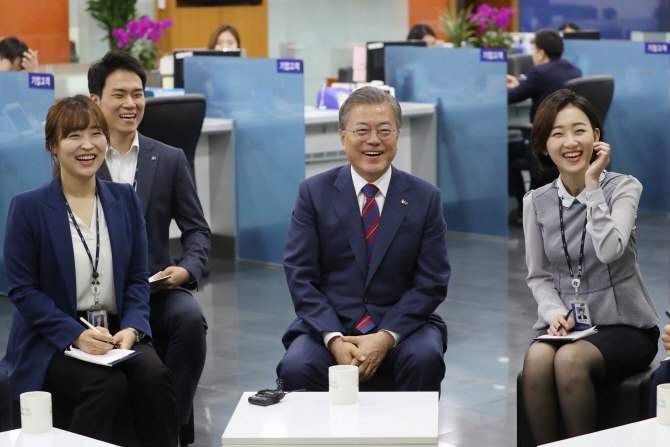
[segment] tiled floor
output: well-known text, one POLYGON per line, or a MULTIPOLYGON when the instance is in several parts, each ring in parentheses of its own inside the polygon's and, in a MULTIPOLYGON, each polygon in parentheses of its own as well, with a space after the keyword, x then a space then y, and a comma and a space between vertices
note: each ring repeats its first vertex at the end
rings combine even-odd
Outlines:
MULTIPOLYGON (((512 225, 509 239, 505 241, 449 235, 448 239, 449 255, 453 271, 447 298, 437 311, 447 322, 449 330, 449 346, 446 356, 447 372, 442 387, 439 421, 440 446, 512 447, 516 445, 516 376, 521 368, 526 349, 534 333, 532 326, 536 319, 536 305, 525 283, 526 272, 522 228, 512 225)), ((196 295, 206 314, 210 327, 208 335, 208 357, 195 401, 196 446, 218 446, 223 432, 243 392, 274 387, 275 367, 284 351, 280 341, 282 333, 295 316, 282 269, 213 260, 210 265, 212 272, 196 295)), ((667 309, 670 292, 670 223, 667 217, 642 215, 638 219, 638 252, 644 278, 659 312, 667 309)), ((5 298, 0 298, 0 352, 4 349, 11 322, 12 304, 5 298)))

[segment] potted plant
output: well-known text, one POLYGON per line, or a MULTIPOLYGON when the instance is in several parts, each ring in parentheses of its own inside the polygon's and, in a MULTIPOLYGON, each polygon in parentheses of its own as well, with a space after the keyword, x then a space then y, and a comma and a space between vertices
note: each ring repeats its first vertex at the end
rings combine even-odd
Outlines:
POLYGON ((117 44, 116 40, 111 32, 116 28, 122 27, 135 18, 136 14, 136 4, 137 0, 87 0, 87 7, 86 9, 97 22, 99 27, 105 30, 106 34, 105 38, 108 42, 110 50, 115 48, 117 44))
POLYGON ((474 23, 470 18, 472 9, 472 5, 457 12, 455 10, 455 4, 451 11, 447 9, 439 16, 440 26, 441 30, 447 34, 451 43, 456 47, 462 47, 474 33, 474 23))

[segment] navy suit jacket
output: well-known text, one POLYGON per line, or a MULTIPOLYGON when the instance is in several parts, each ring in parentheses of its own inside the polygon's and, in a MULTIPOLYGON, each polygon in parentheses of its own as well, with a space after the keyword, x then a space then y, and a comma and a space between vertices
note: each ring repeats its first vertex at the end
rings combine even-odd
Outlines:
MULTIPOLYGON (((147 224, 147 233, 149 252, 149 270, 151 275, 176 264, 170 255, 169 230, 171 220, 174 218, 182 233, 181 238, 183 253, 177 265, 189 271, 197 281, 191 284, 185 283, 181 287, 193 289, 197 284, 205 267, 209 253, 211 232, 203 213, 187 160, 182 150, 164 144, 139 134, 139 150, 137 164, 137 184, 136 191, 142 205, 143 214, 147 224)), ((111 181, 111 177, 105 161, 97 173, 98 178, 111 181)))
POLYGON ((430 321, 440 327, 445 351, 447 339, 446 325, 434 311, 446 297, 450 270, 445 239, 446 223, 443 217, 440 191, 434 186, 414 176, 394 168, 382 211, 371 261, 368 267, 363 225, 349 164, 301 181, 287 237, 284 255, 284 266, 297 317, 284 334, 283 343, 287 349, 298 334, 309 333, 321 340, 321 331, 337 331, 351 335, 355 334, 355 328, 367 308, 378 328, 409 335, 430 321))
MULTIPOLYGON (((9 288, 9 297, 16 307, 8 342, 6 355, 0 363, 9 372, 14 401, 22 392, 41 390, 48 366, 55 352, 64 350, 85 330, 77 318, 76 280, 73 245, 65 199, 58 176, 36 189, 18 194, 12 200, 9 211, 4 243, 4 256, 9 288)), ((151 336, 149 321, 149 294, 146 233, 139 200, 130 185, 109 183, 97 179, 98 193, 107 224, 112 252, 116 303, 121 327, 133 327, 151 336)))
POLYGON ((544 99, 554 92, 563 88, 566 81, 583 76, 580 69, 564 59, 560 58, 545 64, 530 67, 526 74, 526 80, 521 82, 516 88, 508 90, 508 103, 516 103, 532 97, 531 122, 544 99))

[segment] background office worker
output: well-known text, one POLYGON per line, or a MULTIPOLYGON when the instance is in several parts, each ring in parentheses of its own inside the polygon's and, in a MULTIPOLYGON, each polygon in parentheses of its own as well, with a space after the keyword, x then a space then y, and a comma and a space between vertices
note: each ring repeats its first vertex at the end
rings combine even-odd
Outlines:
POLYGON ((536 32, 532 55, 534 66, 529 68, 526 74, 526 80, 520 81, 513 76, 507 74, 508 103, 515 103, 531 98, 532 102, 531 114, 530 118, 532 122, 539 107, 546 97, 557 90, 562 89, 566 81, 582 76, 582 70, 561 58, 564 48, 562 38, 557 31, 549 29, 543 29, 536 32))
POLYGON ((423 24, 417 24, 412 27, 408 33, 407 40, 424 40, 427 47, 435 47, 436 43, 436 37, 435 33, 431 27, 427 25, 423 24))
POLYGON ((210 230, 205 220, 186 158, 182 151, 138 134, 137 128, 143 117, 145 103, 144 90, 146 79, 144 71, 133 57, 123 51, 110 51, 99 61, 93 62, 88 73, 89 90, 93 99, 101 108, 109 124, 110 138, 104 162, 98 172, 99 178, 136 185, 147 226, 150 273, 158 278, 170 275, 170 279, 153 283, 150 302, 154 346, 163 361, 171 370, 178 403, 180 426, 188 423, 196 389, 205 362, 207 325, 201 308, 186 288, 195 288, 206 263, 210 247, 210 230), (169 243, 169 226, 174 218, 182 233, 183 253, 176 266, 170 254, 169 243))
POLYGON ((125 445, 136 440, 123 439, 130 426, 116 424, 120 412, 132 411, 126 420, 133 420, 140 446, 175 446, 177 441, 177 409, 169 372, 148 343, 150 339, 146 230, 140 202, 130 186, 96 180, 95 174, 103 161, 109 134, 105 119, 99 108, 86 96, 63 99, 49 109, 45 125, 46 147, 54 163, 54 179, 42 186, 15 196, 10 207, 5 237, 4 254, 10 298, 16 307, 5 357, 0 364, 9 371, 14 401, 25 391, 45 390, 52 394, 54 423, 56 427, 97 439, 125 445), (123 348, 139 350, 142 354, 109 368, 66 357, 63 351, 71 344, 90 354, 104 354, 110 350, 112 340, 123 348), (78 320, 96 301, 90 284, 94 276, 99 280, 99 303, 108 311, 109 328, 87 329, 78 320))
POLYGON ((241 48, 240 43, 240 37, 238 31, 231 25, 224 24, 214 29, 211 34, 208 43, 208 49, 222 50, 237 49, 241 48))
POLYGON ((0 71, 19 71, 38 72, 38 56, 37 51, 29 49, 27 45, 16 37, 8 37, 0 40, 0 71))
MULTIPOLYGON (((520 81, 512 75, 507 75, 508 103, 517 103, 532 97, 532 104, 530 117, 531 123, 540 105, 545 98, 557 90, 562 89, 566 81, 582 76, 582 70, 561 58, 564 48, 562 38, 558 32, 550 29, 543 29, 536 32, 532 56, 534 65, 527 70, 526 80, 520 81)), ((520 171, 511 167, 513 160, 525 157, 524 143, 509 143, 508 152, 508 157, 510 164, 508 171, 509 196, 516 198, 521 210, 523 197, 526 192, 524 182, 520 171)))
POLYGON ((337 364, 353 364, 359 367, 359 379, 364 382, 377 374, 393 377, 397 391, 438 391, 445 372, 444 355, 447 344, 447 326, 434 311, 445 298, 450 274, 445 237, 446 225, 443 217, 440 190, 420 179, 390 166, 397 152, 398 133, 402 124, 401 108, 396 99, 374 87, 365 87, 352 92, 340 109, 339 133, 344 150, 351 163, 301 181, 285 245, 284 266, 297 317, 288 328, 282 340, 287 352, 276 369, 287 390, 304 388, 312 391, 328 389, 328 367, 337 364))

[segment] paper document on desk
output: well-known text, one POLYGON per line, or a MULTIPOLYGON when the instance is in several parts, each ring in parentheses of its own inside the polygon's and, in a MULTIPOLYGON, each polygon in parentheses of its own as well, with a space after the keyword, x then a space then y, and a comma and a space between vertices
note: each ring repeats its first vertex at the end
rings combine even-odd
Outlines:
POLYGON ((572 342, 581 339, 598 332, 596 325, 587 330, 570 332, 565 336, 558 336, 546 335, 540 336, 535 338, 535 340, 546 341, 555 341, 572 342))
POLYGON ((141 354, 141 351, 118 349, 109 350, 106 354, 96 355, 87 353, 71 345, 71 346, 64 351, 65 355, 87 362, 107 366, 111 366, 140 354, 141 354))

